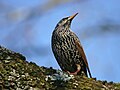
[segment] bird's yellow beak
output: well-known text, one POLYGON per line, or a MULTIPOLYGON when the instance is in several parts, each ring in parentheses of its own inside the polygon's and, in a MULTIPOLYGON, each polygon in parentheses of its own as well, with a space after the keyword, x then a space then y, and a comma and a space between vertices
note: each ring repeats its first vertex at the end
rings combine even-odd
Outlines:
POLYGON ((72 20, 78 13, 75 14, 69 17, 69 19, 71 19, 72 20))

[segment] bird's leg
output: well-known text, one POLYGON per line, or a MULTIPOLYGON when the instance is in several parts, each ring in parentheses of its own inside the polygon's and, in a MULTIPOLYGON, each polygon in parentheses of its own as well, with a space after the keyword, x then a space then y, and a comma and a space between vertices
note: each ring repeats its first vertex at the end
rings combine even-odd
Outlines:
POLYGON ((75 72, 71 72, 67 71, 68 73, 73 75, 77 75, 77 74, 80 70, 81 68, 79 64, 76 64, 77 68, 77 69, 75 72))

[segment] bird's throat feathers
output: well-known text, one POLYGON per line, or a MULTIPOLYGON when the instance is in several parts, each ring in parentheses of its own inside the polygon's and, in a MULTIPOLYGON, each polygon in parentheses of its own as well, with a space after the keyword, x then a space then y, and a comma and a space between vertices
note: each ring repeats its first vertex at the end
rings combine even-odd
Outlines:
POLYGON ((56 28, 55 27, 55 32, 57 32, 59 34, 66 33, 70 32, 70 27, 68 26, 60 26, 56 28))
MULTIPOLYGON (((70 30, 70 24, 66 23, 62 25, 58 25, 55 27, 55 31, 58 31, 59 33, 62 32, 69 32, 70 30)), ((59 24, 59 23, 58 22, 58 24, 59 24)))

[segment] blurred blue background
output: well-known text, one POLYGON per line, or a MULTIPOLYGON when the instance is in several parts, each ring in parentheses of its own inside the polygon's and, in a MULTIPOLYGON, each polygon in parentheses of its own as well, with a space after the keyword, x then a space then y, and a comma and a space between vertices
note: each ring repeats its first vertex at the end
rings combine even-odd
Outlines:
POLYGON ((97 79, 104 80, 112 81, 116 82, 120 82, 120 4, 120 0, 0 0, 0 45, 4 46, 14 51, 19 52, 26 56, 28 61, 30 61, 34 62, 38 65, 40 66, 51 67, 58 69, 60 69, 53 55, 51 48, 51 38, 52 32, 58 21, 64 17, 72 15, 76 13, 77 12, 79 13, 75 19, 73 20, 71 28, 73 32, 75 32, 80 39, 85 51, 89 64, 93 77, 96 77, 97 79))

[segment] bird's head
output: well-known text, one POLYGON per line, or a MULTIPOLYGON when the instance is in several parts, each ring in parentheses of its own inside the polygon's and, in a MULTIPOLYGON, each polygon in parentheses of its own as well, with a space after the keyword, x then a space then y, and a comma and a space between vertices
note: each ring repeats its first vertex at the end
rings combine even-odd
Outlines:
POLYGON ((59 27, 70 28, 71 23, 73 19, 78 13, 74 14, 74 15, 61 19, 56 26, 57 29, 59 27))

